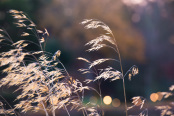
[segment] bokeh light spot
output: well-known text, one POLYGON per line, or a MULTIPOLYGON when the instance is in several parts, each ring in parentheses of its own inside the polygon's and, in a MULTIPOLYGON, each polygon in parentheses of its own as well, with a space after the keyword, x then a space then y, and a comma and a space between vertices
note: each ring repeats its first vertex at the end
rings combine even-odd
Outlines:
POLYGON ((157 93, 152 93, 150 96, 150 98, 152 102, 156 102, 157 101, 159 96, 158 95, 157 93))
POLYGON ((111 104, 112 100, 113 99, 109 96, 105 96, 103 99, 104 104, 108 105, 111 104))
POLYGON ((114 107, 119 107, 121 103, 119 99, 115 98, 114 100, 113 98, 112 105, 114 107))
POLYGON ((98 101, 97 97, 93 96, 91 97, 90 98, 90 103, 94 105, 96 105, 98 101))
POLYGON ((161 101, 163 97, 164 96, 160 93, 162 92, 157 92, 158 96, 158 101, 161 101))

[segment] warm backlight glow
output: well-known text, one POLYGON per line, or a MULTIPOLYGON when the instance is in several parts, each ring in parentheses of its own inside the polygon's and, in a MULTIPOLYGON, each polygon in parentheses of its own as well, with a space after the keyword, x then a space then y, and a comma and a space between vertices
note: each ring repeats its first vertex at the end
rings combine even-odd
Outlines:
POLYGON ((115 98, 114 100, 113 98, 112 105, 114 107, 119 107, 120 105, 121 104, 119 99, 115 98))
POLYGON ((136 5, 145 6, 146 5, 148 1, 149 1, 151 0, 146 1, 148 0, 123 0, 123 4, 124 3, 128 5, 136 5))
POLYGON ((158 95, 157 93, 152 93, 150 96, 150 98, 152 102, 156 102, 157 101, 159 96, 158 95))
POLYGON ((113 99, 109 96, 105 96, 103 99, 104 104, 108 105, 111 104, 112 100, 113 99))

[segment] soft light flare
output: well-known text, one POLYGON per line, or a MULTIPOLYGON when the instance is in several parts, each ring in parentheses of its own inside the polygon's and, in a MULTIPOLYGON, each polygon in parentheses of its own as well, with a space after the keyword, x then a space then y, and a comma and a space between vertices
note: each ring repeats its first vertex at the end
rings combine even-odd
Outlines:
POLYGON ((123 0, 123 4, 124 3, 127 5, 137 5, 144 6, 148 3, 147 2, 146 0, 123 0))

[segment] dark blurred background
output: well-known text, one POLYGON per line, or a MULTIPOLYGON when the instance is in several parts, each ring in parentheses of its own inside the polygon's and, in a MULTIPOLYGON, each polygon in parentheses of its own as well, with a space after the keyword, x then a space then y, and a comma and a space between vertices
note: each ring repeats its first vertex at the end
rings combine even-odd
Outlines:
MULTIPOLYGON (((94 78, 89 75, 83 75, 76 71, 80 68, 87 67, 87 64, 78 61, 76 58, 80 56, 92 60, 100 58, 114 57, 115 54, 108 49, 103 49, 94 53, 84 52, 88 48, 83 45, 90 40, 98 36, 102 31, 97 29, 93 30, 85 30, 82 25, 78 24, 85 19, 98 19, 106 23, 112 30, 117 40, 122 59, 124 73, 134 64, 139 67, 139 74, 130 81, 126 77, 126 88, 128 104, 130 107, 131 103, 131 98, 134 96, 142 96, 147 99, 146 106, 149 110, 149 116, 158 116, 160 112, 155 110, 154 105, 165 104, 165 100, 153 102, 149 99, 151 94, 161 91, 168 91, 170 85, 174 84, 174 0, 0 0, 0 26, 5 28, 15 41, 16 40, 20 39, 21 30, 15 27, 13 23, 14 19, 7 13, 8 10, 13 9, 24 11, 35 23, 38 29, 46 28, 50 34, 46 47, 46 51, 53 53, 60 49, 62 53, 60 59, 64 64, 69 72, 72 76, 81 80, 82 81, 86 78, 94 78)), ((120 116, 124 114, 124 101, 122 83, 121 79, 113 82, 107 81, 102 81, 101 88, 103 97, 107 95, 120 100, 122 104, 116 108, 111 105, 104 105, 106 116, 114 116, 118 115, 120 116)), ((9 89, 1 88, 0 94, 6 98, 9 103, 13 104, 13 101, 17 93, 11 94, 13 89, 9 89)), ((140 110, 131 110, 129 114, 138 114, 140 110)), ((95 95, 95 93, 88 93, 86 98, 90 100, 90 97, 95 95)), ((80 112, 72 111, 72 115, 80 115, 80 112)), ((102 65, 98 68, 114 64, 109 62, 104 65, 102 65)), ((61 111, 57 111, 62 115, 68 115, 61 111)), ((91 86, 97 87, 95 82, 91 86)), ((36 115, 44 115, 42 114, 33 113, 36 115)), ((31 115, 31 113, 26 113, 25 115, 31 115)), ((117 68, 116 64, 115 68, 117 68)))

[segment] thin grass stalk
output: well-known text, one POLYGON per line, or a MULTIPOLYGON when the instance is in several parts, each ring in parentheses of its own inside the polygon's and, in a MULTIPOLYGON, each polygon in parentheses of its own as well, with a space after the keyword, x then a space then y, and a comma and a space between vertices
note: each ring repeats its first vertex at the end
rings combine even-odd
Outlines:
MULTIPOLYGON (((49 115, 47 111, 43 102, 42 100, 41 103, 44 109, 46 116, 50 116, 49 115)), ((26 67, 24 62, 22 60, 23 65, 26 67)), ((36 92, 39 96, 39 92, 37 91, 36 92)), ((32 80, 32 82, 33 82, 33 81, 32 80)))
POLYGON ((55 110, 52 110, 52 115, 55 116, 57 116, 55 114, 55 110))
MULTIPOLYGON (((49 116, 47 111, 47 112, 44 104, 42 100, 41 103, 44 109, 46 116, 49 116)), ((10 35, 5 31, 6 34, 6 33, 10 41, 10 39, 13 45, 14 42, 13 42, 13 40, 11 39, 10 35)), ((7 103, 12 108, 7 101, 1 96, 7 103)), ((22 61, 23 65, 26 67, 24 62, 22 61)), ((37 58, 32 55, 37 60, 37 58)), ((16 116, 17 116, 16 113, 14 112, 16 116)), ((37 94, 39 94, 36 90, 37 94)), ((41 46, 42 47, 42 46, 41 46)), ((42 48, 41 48, 42 49, 42 48)), ((42 50, 43 51, 43 50, 42 50)))
MULTIPOLYGON (((7 116, 4 110, 3 112, 5 115, 6 116, 7 116)), ((2 109, 4 109, 5 110, 3 106, 2 105, 2 109)))
MULTIPOLYGON (((70 76, 68 72, 62 62, 59 60, 59 62, 67 74, 67 75, 70 79, 70 76)), ((84 107, 82 110, 83 115, 85 116, 85 112, 86 114, 86 116, 88 115, 86 109, 84 107)), ((80 97, 78 93, 76 92, 77 95, 79 100, 80 100, 80 97)), ((70 114, 68 112, 66 113, 70 114)), ((69 110, 65 110, 67 111, 69 110)), ((82 104, 82 103, 81 102, 81 104, 82 104)))
POLYGON ((64 104, 64 107, 68 115, 69 116, 70 116, 70 114, 66 106, 64 104))
MULTIPOLYGON (((8 105, 11 109, 13 109, 10 104, 8 103, 4 97, 0 95, 0 96, 8 105)), ((14 110, 13 111, 15 116, 17 116, 17 115, 14 110)), ((6 114, 5 113, 5 115, 6 115, 6 114)))
MULTIPOLYGON (((122 74, 123 76, 123 71, 122 64, 121 57, 118 47, 116 40, 113 34, 114 33, 111 33, 113 37, 115 42, 115 46, 117 51, 120 63, 120 66, 122 74)), ((125 86, 124 77, 122 77, 123 83, 124 99, 125 101, 125 108, 126 116, 128 116, 127 107, 126 93, 125 86)))
POLYGON ((102 105, 102 96, 101 89, 100 84, 101 86, 101 81, 99 81, 99 95, 100 93, 99 97, 100 95, 101 106, 102 116, 104 116, 104 113, 102 105))
MULTIPOLYGON (((104 116, 104 111, 102 105, 102 94, 100 84, 101 86, 101 81, 98 80, 98 86, 99 92, 96 91, 99 95, 101 103, 100 102, 101 106, 100 105, 101 108, 102 116, 104 116)), ((95 74, 98 76, 98 73, 95 67, 93 67, 94 69, 95 74)))

